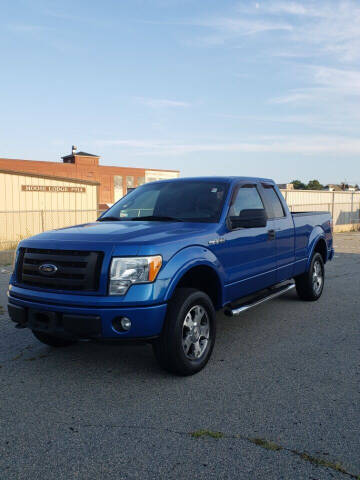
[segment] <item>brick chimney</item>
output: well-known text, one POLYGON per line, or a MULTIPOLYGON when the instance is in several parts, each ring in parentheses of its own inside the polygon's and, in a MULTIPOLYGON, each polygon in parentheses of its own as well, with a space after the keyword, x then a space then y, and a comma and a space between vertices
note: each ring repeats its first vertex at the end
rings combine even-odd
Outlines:
POLYGON ((80 165, 97 166, 99 165, 99 160, 100 156, 81 151, 77 152, 77 147, 73 145, 72 148, 72 153, 68 155, 62 157, 63 161, 63 163, 67 163, 80 165))

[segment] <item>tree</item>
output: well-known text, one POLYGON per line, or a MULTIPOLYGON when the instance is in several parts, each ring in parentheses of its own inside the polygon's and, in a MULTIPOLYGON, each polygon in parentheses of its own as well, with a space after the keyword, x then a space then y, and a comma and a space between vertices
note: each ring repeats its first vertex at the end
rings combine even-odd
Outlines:
POLYGON ((315 179, 308 182, 307 189, 310 190, 322 190, 324 189, 323 185, 321 185, 319 181, 315 179))
POLYGON ((294 187, 294 189, 304 190, 306 189, 306 185, 302 182, 299 180, 294 180, 290 183, 292 183, 294 187))

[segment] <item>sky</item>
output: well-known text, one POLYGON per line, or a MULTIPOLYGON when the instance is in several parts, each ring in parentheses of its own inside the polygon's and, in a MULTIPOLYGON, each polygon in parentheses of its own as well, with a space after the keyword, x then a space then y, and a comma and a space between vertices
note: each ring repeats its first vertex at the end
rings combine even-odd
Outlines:
POLYGON ((72 143, 84 151, 101 155, 101 164, 180 170, 182 176, 215 175, 248 175, 274 178, 279 183, 317 178, 323 183, 360 183, 360 6, 359 0, 293 1, 171 0, 11 0, 0 0, 0 157, 55 161, 70 151, 72 143))

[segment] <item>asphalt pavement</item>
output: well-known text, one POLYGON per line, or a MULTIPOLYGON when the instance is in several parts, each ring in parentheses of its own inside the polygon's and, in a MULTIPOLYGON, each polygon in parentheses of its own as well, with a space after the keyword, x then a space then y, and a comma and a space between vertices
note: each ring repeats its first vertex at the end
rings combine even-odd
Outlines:
POLYGON ((301 302, 294 291, 233 319, 218 314, 218 334, 212 358, 206 368, 196 376, 184 378, 172 376, 158 369, 150 346, 124 346, 83 343, 63 349, 53 349, 38 342, 29 331, 15 329, 6 312, 6 292, 9 275, 7 267, 0 267, 0 479, 57 479, 259 479, 274 480, 303 479, 314 480, 360 478, 360 233, 336 235, 336 257, 326 268, 326 285, 321 301, 314 303, 301 302))

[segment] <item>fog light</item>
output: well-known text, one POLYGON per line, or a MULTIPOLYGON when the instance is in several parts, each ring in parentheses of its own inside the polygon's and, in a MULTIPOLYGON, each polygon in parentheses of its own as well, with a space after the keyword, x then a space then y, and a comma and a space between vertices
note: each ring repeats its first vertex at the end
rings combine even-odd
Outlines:
POLYGON ((123 330, 127 331, 130 330, 131 326, 131 321, 130 319, 126 317, 122 317, 121 320, 121 325, 123 329, 123 330))
POLYGON ((129 331, 131 327, 131 321, 129 318, 125 317, 117 317, 113 319, 112 324, 114 329, 118 332, 120 332, 129 331))

